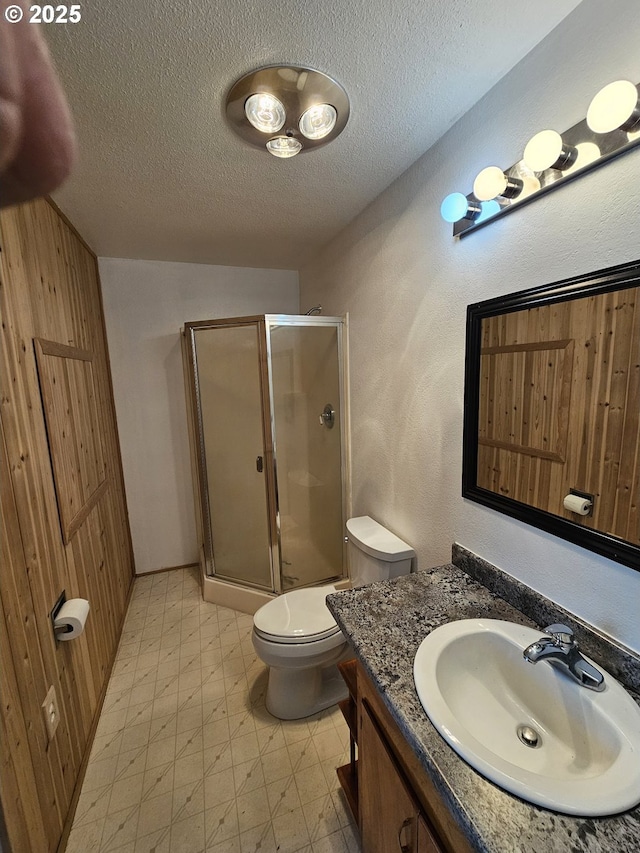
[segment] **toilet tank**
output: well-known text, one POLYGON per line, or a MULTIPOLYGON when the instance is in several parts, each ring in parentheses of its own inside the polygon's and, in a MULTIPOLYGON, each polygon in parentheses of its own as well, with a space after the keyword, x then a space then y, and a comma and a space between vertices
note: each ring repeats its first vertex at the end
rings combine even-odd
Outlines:
POLYGON ((412 562, 416 555, 414 551, 409 545, 369 516, 363 516, 350 519, 346 521, 351 582, 354 587, 407 574, 411 571, 412 562))

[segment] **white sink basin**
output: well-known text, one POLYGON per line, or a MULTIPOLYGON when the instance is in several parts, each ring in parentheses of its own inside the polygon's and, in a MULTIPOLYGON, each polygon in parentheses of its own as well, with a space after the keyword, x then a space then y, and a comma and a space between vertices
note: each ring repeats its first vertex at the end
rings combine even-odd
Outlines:
POLYGON ((419 646, 414 663, 414 678, 418 696, 433 725, 463 759, 496 784, 530 802, 564 813, 585 816, 605 816, 627 810, 640 803, 640 708, 611 675, 598 666, 605 677, 605 691, 598 693, 587 689, 542 659, 534 665, 523 659, 523 649, 543 635, 542 631, 499 620, 472 619, 448 623, 432 631, 419 646), (525 731, 525 740, 538 741, 536 747, 522 743, 517 732, 524 724, 534 732, 525 731))

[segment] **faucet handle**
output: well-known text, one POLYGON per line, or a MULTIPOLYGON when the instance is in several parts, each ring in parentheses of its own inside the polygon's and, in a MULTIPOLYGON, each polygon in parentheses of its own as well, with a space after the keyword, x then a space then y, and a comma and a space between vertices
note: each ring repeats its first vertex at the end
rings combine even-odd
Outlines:
POLYGON ((555 623, 548 626, 543 630, 554 639, 555 643, 569 646, 576 645, 572 629, 561 623, 555 623))

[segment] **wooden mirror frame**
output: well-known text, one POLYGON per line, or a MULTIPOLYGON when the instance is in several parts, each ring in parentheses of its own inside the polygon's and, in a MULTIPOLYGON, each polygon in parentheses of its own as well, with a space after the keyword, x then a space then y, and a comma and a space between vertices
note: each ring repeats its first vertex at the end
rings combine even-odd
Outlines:
POLYGON ((576 544, 584 548, 640 571, 640 547, 610 534, 585 527, 570 520, 480 487, 477 483, 481 336, 483 319, 494 316, 618 290, 640 285, 640 260, 616 266, 469 305, 467 309, 464 406, 462 496, 576 544))

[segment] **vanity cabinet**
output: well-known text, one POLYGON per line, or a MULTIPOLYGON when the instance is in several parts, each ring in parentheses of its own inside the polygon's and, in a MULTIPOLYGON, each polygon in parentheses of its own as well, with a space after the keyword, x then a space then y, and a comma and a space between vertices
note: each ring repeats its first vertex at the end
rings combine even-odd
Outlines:
POLYGON ((359 736, 360 752, 359 772, 360 776, 359 797, 362 843, 364 853, 388 853, 395 850, 404 853, 445 853, 445 849, 433 834, 421 812, 420 806, 392 752, 368 702, 364 700, 361 707, 359 736))
MULTIPOLYGON (((355 814, 360 828, 363 853, 472 853, 472 848, 438 794, 433 783, 409 745, 360 664, 355 667, 357 686, 352 699, 355 703, 357 720, 356 733, 358 754, 355 814)), ((353 787, 347 795, 353 797, 353 787)))

